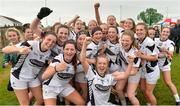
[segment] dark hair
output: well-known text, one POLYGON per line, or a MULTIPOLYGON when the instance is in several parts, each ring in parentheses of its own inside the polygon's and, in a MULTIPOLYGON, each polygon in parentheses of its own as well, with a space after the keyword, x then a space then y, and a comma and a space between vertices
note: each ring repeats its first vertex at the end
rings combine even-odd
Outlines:
POLYGON ((91 36, 93 36, 93 34, 97 31, 101 31, 102 33, 102 29, 100 27, 96 27, 92 29, 91 36))
POLYGON ((70 32, 70 31, 69 27, 66 25, 63 24, 57 28, 57 33, 58 33, 60 28, 64 28, 68 30, 68 36, 70 32))
POLYGON ((114 28, 115 29, 117 34, 116 38, 116 42, 118 42, 119 38, 118 40, 118 36, 119 32, 117 27, 115 26, 109 26, 108 30, 108 32, 110 28, 114 28))
POLYGON ((41 38, 45 38, 46 36, 50 34, 55 36, 57 38, 56 34, 54 32, 50 31, 43 31, 45 32, 41 32, 41 38))
POLYGON ((85 34, 87 37, 87 32, 83 30, 82 30, 76 34, 76 41, 78 39, 80 35, 85 34))
POLYGON ((22 31, 25 32, 26 30, 26 29, 30 28, 30 23, 25 23, 22 28, 22 31))
MULTIPOLYGON (((65 42, 63 46, 63 50, 67 44, 71 44, 74 45, 76 51, 77 49, 76 48, 76 44, 74 40, 71 39, 66 41, 65 42)), ((72 60, 72 63, 76 72, 77 69, 77 55, 75 54, 72 60)))
MULTIPOLYGON (((119 33, 118 28, 115 26, 109 26, 109 28, 114 28, 116 31, 118 35, 119 33)), ((108 28, 108 30, 109 30, 109 29, 108 28)))

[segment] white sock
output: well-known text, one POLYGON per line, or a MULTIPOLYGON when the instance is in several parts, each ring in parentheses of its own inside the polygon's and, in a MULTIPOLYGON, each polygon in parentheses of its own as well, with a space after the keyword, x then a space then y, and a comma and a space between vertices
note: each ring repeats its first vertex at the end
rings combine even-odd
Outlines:
POLYGON ((176 94, 174 95, 176 102, 180 102, 180 99, 178 94, 176 94))
POLYGON ((125 99, 123 100, 121 100, 121 102, 122 106, 126 106, 127 104, 125 99))

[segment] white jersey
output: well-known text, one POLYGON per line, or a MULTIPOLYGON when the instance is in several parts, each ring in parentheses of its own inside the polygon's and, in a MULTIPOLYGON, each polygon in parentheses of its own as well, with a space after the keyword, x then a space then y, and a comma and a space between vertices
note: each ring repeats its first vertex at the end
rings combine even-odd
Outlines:
POLYGON ((124 28, 120 27, 116 27, 118 28, 118 34, 119 32, 118 37, 120 39, 124 31, 124 28))
MULTIPOLYGON (((69 82, 73 77, 75 73, 74 69, 74 65, 73 67, 72 63, 67 63, 67 69, 63 71, 59 72, 57 72, 49 79, 45 81, 44 82, 43 84, 50 86, 64 86, 64 85, 69 83, 69 82)), ((54 58, 50 64, 50 66, 55 67, 55 65, 62 62, 63 60, 64 62, 64 59, 63 54, 60 54, 54 58)))
POLYGON ((75 32, 71 30, 68 37, 68 40, 72 39, 72 40, 76 41, 76 36, 77 36, 75 32))
POLYGON ((63 53, 63 46, 61 46, 57 44, 55 44, 53 48, 51 50, 51 58, 53 58, 61 53, 63 53))
POLYGON ((86 52, 86 56, 91 59, 93 59, 97 56, 99 51, 100 43, 96 44, 92 41, 87 47, 86 52))
POLYGON ((90 65, 89 64, 89 68, 87 73, 86 76, 88 80, 88 91, 89 89, 88 96, 88 105, 108 105, 111 103, 108 103, 109 97, 110 97, 111 87, 116 84, 116 80, 115 82, 113 75, 112 77, 112 74, 107 74, 104 76, 103 77, 98 74, 95 70, 94 71, 90 65))
POLYGON ((40 46, 40 42, 38 41, 27 41, 20 44, 15 45, 18 47, 23 47, 25 46, 30 47, 31 45, 31 52, 29 54, 25 54, 19 55, 17 62, 12 68, 12 73, 15 77, 19 79, 19 78, 24 79, 22 78, 26 79, 30 79, 28 80, 35 79, 37 77, 40 71, 47 63, 51 52, 49 51, 51 50, 45 51, 46 52, 41 51, 40 46))
POLYGON ((107 47, 105 51, 105 53, 109 60, 109 69, 110 73, 114 72, 115 71, 120 70, 120 65, 119 65, 117 60, 117 56, 120 51, 120 47, 119 43, 114 44, 112 43, 108 40, 106 42, 107 47))
MULTIPOLYGON (((145 37, 143 41, 141 42, 143 43, 139 43, 140 50, 145 54, 149 55, 153 55, 158 56, 158 50, 156 46, 154 41, 150 38, 149 37, 145 37)), ((154 71, 160 72, 159 71, 158 61, 148 61, 146 60, 144 64, 143 65, 143 66, 146 71, 146 73, 150 73, 154 71)))
MULTIPOLYGON (((169 39, 165 41, 161 41, 160 38, 155 38, 155 42, 156 44, 158 49, 160 49, 164 48, 168 50, 169 51, 173 52, 174 51, 174 47, 175 45, 173 41, 169 40, 169 39)), ((162 66, 171 65, 171 59, 170 61, 167 57, 163 57, 158 59, 159 66, 164 67, 162 66)))
POLYGON ((77 50, 77 59, 78 57, 77 62, 77 69, 76 73, 80 73, 83 72, 84 74, 84 71, 81 63, 79 59, 80 57, 79 58, 80 54, 80 52, 81 51, 77 50))
MULTIPOLYGON (((118 61, 122 68, 121 67, 122 71, 125 71, 127 69, 128 63, 127 58, 128 60, 128 56, 135 56, 134 52, 138 49, 132 47, 127 51, 126 52, 120 44, 120 51, 118 55, 118 61)), ((134 67, 138 67, 136 68, 140 67, 140 62, 141 62, 140 58, 135 57, 137 58, 134 59, 133 66, 134 67)))

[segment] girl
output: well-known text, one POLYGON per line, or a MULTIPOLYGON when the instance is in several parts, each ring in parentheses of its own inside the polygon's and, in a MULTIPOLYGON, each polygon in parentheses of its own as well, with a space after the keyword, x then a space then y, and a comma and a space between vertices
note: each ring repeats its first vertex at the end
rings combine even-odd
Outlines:
POLYGON ((175 45, 173 41, 169 40, 168 38, 170 34, 170 28, 166 27, 163 27, 161 33, 160 38, 155 38, 155 42, 157 46, 160 51, 159 55, 158 53, 159 58, 158 60, 159 66, 163 73, 163 79, 166 85, 171 91, 174 96, 174 97, 176 101, 176 105, 179 105, 180 104, 180 100, 179 97, 178 92, 175 85, 173 83, 171 79, 171 72, 170 74, 171 68, 171 62, 173 55, 174 49, 174 45, 175 45))
POLYGON ((108 103, 109 95, 110 97, 111 88, 114 84, 115 85, 117 80, 119 80, 127 78, 132 68, 132 63, 134 59, 133 58, 129 56, 129 64, 126 72, 117 72, 117 71, 111 74, 107 74, 108 72, 108 60, 105 55, 97 56, 95 65, 95 69, 89 64, 87 59, 86 58, 86 49, 87 45, 90 40, 89 38, 87 39, 85 39, 80 56, 80 60, 86 74, 86 75, 88 82, 88 91, 89 89, 88 96, 88 105, 109 105, 112 103, 108 103))
POLYGON ((31 28, 30 29, 30 25, 31 24, 27 23, 23 25, 23 30, 22 30, 24 34, 24 40, 26 41, 35 39, 33 37, 33 32, 31 28))
POLYGON ((57 95, 61 95, 63 97, 67 100, 75 104, 80 105, 84 105, 85 103, 83 99, 80 95, 69 83, 69 82, 73 77, 75 73, 77 63, 76 56, 76 52, 75 43, 73 40, 70 40, 66 41, 63 47, 63 54, 60 54, 53 59, 49 66, 43 74, 42 76, 42 80, 46 80, 43 84, 43 96, 45 104, 46 105, 56 105, 56 99, 57 95))
POLYGON ((120 56, 119 55, 122 66, 122 70, 123 69, 127 67, 127 56, 129 55, 134 56, 135 59, 134 60, 133 66, 129 77, 128 76, 127 90, 127 94, 129 99, 133 106, 134 105, 140 105, 138 100, 135 95, 135 92, 138 86, 140 79, 140 71, 138 71, 138 69, 140 65, 140 58, 138 58, 135 56, 135 52, 137 49, 137 45, 135 43, 134 32, 130 30, 125 30, 121 37, 120 56))
MULTIPOLYGON (((9 28, 6 32, 5 36, 6 34, 6 38, 9 42, 9 46, 11 46, 15 45, 20 42, 20 34, 19 30, 18 30, 15 28, 9 28)), ((3 63, 2 64, 3 68, 7 67, 10 63, 11 64, 14 66, 15 62, 16 63, 18 55, 16 54, 4 54, 3 59, 3 63)))
POLYGON ((77 38, 76 42, 77 48, 77 70, 75 75, 76 87, 80 89, 82 92, 82 96, 86 102, 87 99, 87 79, 85 77, 85 73, 84 73, 82 65, 79 59, 80 58, 80 54, 83 44, 84 41, 87 35, 85 31, 79 31, 81 32, 77 33, 76 40, 77 38))
POLYGON ((14 46, 8 46, 2 49, 3 52, 8 53, 17 53, 21 54, 18 58, 17 63, 12 67, 11 72, 10 78, 11 80, 11 84, 13 88, 20 105, 29 105, 30 101, 29 102, 28 90, 29 88, 36 100, 35 105, 40 105, 43 103, 42 94, 41 85, 40 81, 37 76, 42 68, 46 63, 47 62, 51 52, 50 51, 50 50, 54 45, 56 41, 56 36, 54 33, 48 32, 44 34, 42 41, 43 42, 37 41, 27 41, 14 46))
POLYGON ((68 40, 69 32, 69 27, 65 25, 61 25, 61 26, 57 28, 57 41, 55 45, 51 50, 52 54, 51 53, 51 57, 54 57, 61 53, 63 53, 63 47, 64 43, 68 40))
POLYGON ((135 51, 135 55, 140 58, 141 58, 142 61, 141 62, 142 67, 140 68, 141 72, 140 89, 142 90, 146 98, 151 105, 155 105, 157 104, 156 99, 153 93, 155 87, 158 79, 159 79, 160 75, 160 73, 157 58, 158 60, 157 54, 158 56, 158 52, 154 41, 150 38, 146 36, 147 34, 147 25, 146 27, 145 23, 138 23, 136 27, 136 33, 138 41, 138 44, 141 50, 135 51))
POLYGON ((92 34, 92 42, 88 45, 87 50, 87 52, 86 53, 88 58, 93 59, 98 55, 100 48, 101 44, 100 46, 100 43, 102 39, 102 29, 99 27, 95 27, 92 31, 91 36, 92 34))

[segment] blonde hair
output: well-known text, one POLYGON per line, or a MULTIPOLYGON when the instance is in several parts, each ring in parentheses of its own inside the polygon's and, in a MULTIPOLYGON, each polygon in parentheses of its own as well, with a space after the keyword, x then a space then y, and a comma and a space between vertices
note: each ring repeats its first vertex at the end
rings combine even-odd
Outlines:
POLYGON ((8 36, 8 33, 11 32, 15 32, 17 35, 19 39, 18 38, 19 41, 23 39, 22 38, 21 34, 19 30, 15 28, 8 28, 5 34, 7 40, 8 36))

